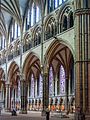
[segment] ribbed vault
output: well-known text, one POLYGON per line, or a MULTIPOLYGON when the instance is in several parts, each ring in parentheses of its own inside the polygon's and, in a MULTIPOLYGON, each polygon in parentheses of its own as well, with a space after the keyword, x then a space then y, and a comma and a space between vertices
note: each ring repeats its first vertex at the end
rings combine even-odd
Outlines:
POLYGON ((30 53, 27 57, 24 64, 23 70, 24 76, 25 74, 25 79, 28 80, 31 73, 33 73, 36 78, 37 75, 39 71, 40 74, 40 61, 38 57, 33 53, 30 53))
POLYGON ((17 62, 12 62, 9 68, 8 73, 8 78, 11 84, 12 85, 16 85, 17 83, 17 82, 19 75, 20 71, 19 70, 19 66, 15 63, 17 62))
POLYGON ((59 42, 61 41, 56 40, 55 42, 51 44, 46 54, 48 64, 51 65, 52 64, 56 72, 56 67, 60 64, 62 64, 66 71, 66 72, 70 72, 69 71, 71 65, 71 63, 73 56, 72 58, 72 54, 69 48, 65 45, 61 43, 59 42))

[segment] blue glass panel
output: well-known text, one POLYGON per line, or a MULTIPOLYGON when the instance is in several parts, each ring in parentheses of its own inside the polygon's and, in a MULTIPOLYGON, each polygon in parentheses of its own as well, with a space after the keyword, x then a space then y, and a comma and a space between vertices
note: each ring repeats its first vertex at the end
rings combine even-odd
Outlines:
POLYGON ((32 4, 31 15, 31 26, 33 26, 34 22, 34 3, 32 4))
POLYGON ((34 95, 34 77, 32 73, 31 78, 31 96, 33 99, 34 95))
POLYGON ((38 5, 36 8, 36 22, 38 22, 40 18, 40 11, 38 5))
POLYGON ((20 100, 21 94, 20 83, 19 79, 18 81, 18 97, 20 100))
POLYGON ((60 94, 64 94, 65 92, 65 71, 63 66, 61 64, 60 71, 60 94))
POLYGON ((62 4, 62 0, 59 0, 59 5, 62 4))
POLYGON ((50 67, 49 74, 49 96, 52 96, 53 94, 53 71, 52 67, 50 67))
POLYGON ((58 6, 58 0, 55 0, 55 4, 54 2, 55 6, 56 9, 58 6))
POLYGON ((42 96, 43 88, 42 90, 43 86, 43 82, 42 84, 43 80, 42 82, 42 76, 40 74, 39 81, 39 96, 42 97, 42 96))

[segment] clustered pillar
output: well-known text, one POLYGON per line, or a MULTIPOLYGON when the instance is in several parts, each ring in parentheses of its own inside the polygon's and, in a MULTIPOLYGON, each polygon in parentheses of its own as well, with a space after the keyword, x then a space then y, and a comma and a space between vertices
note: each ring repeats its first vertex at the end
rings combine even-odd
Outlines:
POLYGON ((76 4, 75 8, 76 6, 75 15, 75 28, 76 32, 75 39, 76 45, 75 43, 76 53, 76 60, 75 64, 76 70, 76 96, 75 94, 76 102, 76 112, 80 113, 80 116, 82 116, 82 114, 90 114, 90 98, 88 98, 90 95, 89 96, 90 88, 90 75, 89 77, 90 69, 90 1, 88 0, 84 1, 80 0, 76 0, 76 4))
POLYGON ((6 94, 5 105, 5 109, 6 111, 10 111, 11 110, 10 103, 10 84, 7 83, 6 86, 6 94))
POLYGON ((46 114, 47 108, 48 110, 49 102, 49 86, 48 73, 48 68, 46 64, 45 68, 42 69, 44 69, 43 72, 44 70, 43 75, 43 105, 42 116, 45 116, 46 114))
POLYGON ((26 114, 27 112, 27 85, 25 80, 21 80, 21 112, 22 114, 26 114))

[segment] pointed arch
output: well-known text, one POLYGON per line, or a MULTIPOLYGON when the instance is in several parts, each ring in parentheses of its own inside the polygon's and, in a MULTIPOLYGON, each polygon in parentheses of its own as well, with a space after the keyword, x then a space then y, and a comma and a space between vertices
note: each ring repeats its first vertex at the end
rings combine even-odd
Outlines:
POLYGON ((19 77, 20 72, 19 67, 15 61, 13 61, 10 65, 9 69, 8 70, 8 75, 9 83, 10 81, 13 85, 15 83, 16 85, 17 81, 17 77, 19 77))
POLYGON ((30 74, 28 73, 32 70, 36 78, 37 71, 41 72, 40 71, 40 62, 39 57, 34 53, 32 52, 28 54, 24 62, 23 67, 23 72, 25 76, 25 79, 28 80, 28 76, 26 76, 30 74))

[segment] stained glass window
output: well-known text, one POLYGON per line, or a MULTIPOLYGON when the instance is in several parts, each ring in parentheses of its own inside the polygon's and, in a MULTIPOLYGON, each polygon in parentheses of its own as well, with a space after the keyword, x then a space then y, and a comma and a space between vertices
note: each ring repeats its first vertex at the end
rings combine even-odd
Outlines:
POLYGON ((64 94, 65 92, 65 71, 63 66, 61 64, 60 71, 60 94, 64 94))
POLYGON ((38 5, 36 8, 36 22, 38 22, 40 18, 40 13, 38 5))
POLYGON ((15 21, 15 35, 14 37, 16 40, 17 36, 17 23, 15 21))
POLYGON ((40 74, 39 81, 39 96, 42 97, 42 93, 43 89, 42 90, 43 86, 43 82, 42 84, 43 80, 42 82, 42 76, 40 74))
POLYGON ((32 73, 31 78, 31 97, 34 97, 34 77, 32 73))
POLYGON ((55 8, 59 7, 58 6, 58 0, 55 0, 55 8))
POLYGON ((58 71, 56 78, 57 76, 57 95, 61 94, 60 93, 60 79, 59 81, 60 74, 59 76, 60 72, 58 71))
POLYGON ((53 8, 54 1, 53 0, 49 0, 49 12, 53 11, 53 10, 54 6, 53 8))
POLYGON ((18 24, 18 36, 20 36, 20 26, 18 24))
POLYGON ((37 6, 33 1, 32 6, 30 6, 27 12, 26 23, 26 30, 28 30, 30 26, 32 26, 37 22, 40 20, 41 16, 41 14, 39 6, 37 6))
POLYGON ((32 4, 31 15, 31 26, 33 26, 34 22, 34 3, 32 4))
POLYGON ((67 0, 63 0, 63 2, 65 1, 67 0))
POLYGON ((27 20, 27 25, 29 25, 30 21, 30 9, 28 9, 27 20))
POLYGON ((52 67, 50 67, 49 74, 49 96, 52 96, 53 94, 53 71, 52 67))
POLYGON ((12 39, 14 36, 14 25, 12 25, 12 39))
POLYGON ((66 1, 67 0, 48 0, 48 11, 51 12, 60 5, 66 1))
POLYGON ((59 0, 59 5, 62 4, 62 0, 59 0))
POLYGON ((21 94, 20 85, 20 81, 18 79, 18 98, 20 99, 21 94))

